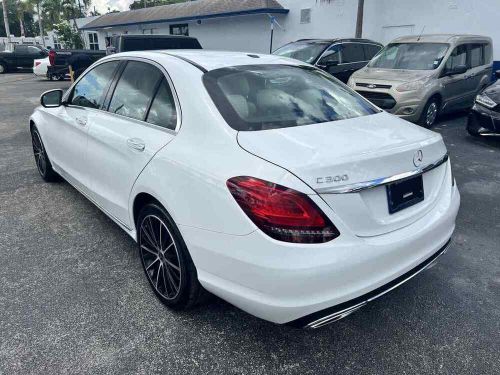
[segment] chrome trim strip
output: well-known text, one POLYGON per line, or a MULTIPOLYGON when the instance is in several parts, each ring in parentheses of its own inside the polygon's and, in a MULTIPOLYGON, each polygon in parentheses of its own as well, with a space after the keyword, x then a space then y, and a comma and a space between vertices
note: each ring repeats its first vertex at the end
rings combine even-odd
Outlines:
POLYGON ((430 268, 436 264, 438 259, 444 254, 445 254, 452 243, 451 238, 444 247, 434 259, 430 263, 425 266, 398 283, 384 291, 355 305, 329 315, 307 324, 304 328, 313 329, 321 327, 327 324, 332 323, 341 319, 351 314, 367 304, 373 301, 400 286, 413 278, 422 272, 430 268))
POLYGON ((449 158, 449 154, 445 154, 445 156, 437 161, 428 165, 409 172, 406 172, 388 177, 375 179, 373 180, 335 187, 327 187, 315 189, 318 194, 340 194, 353 193, 389 184, 398 180, 402 180, 422 174, 432 170, 447 162, 449 158))

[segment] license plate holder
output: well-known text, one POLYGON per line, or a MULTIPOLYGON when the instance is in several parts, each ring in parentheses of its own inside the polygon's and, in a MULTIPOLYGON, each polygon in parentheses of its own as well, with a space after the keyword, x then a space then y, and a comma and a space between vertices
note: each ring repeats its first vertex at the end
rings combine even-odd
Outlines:
POLYGON ((389 213, 393 214, 418 203, 424 200, 424 195, 423 178, 421 174, 401 181, 399 181, 386 185, 389 213))

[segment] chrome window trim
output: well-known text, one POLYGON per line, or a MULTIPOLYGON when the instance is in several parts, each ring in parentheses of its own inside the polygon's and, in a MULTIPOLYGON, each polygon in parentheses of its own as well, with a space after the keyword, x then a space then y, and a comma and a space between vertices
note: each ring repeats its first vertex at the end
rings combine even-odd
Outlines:
POLYGON ((365 190, 389 184, 397 181, 402 180, 422 174, 432 170, 447 162, 449 158, 449 154, 445 154, 442 158, 437 161, 412 171, 402 173, 388 177, 380 178, 368 181, 345 185, 338 187, 327 187, 315 189, 318 194, 341 194, 356 193, 365 190))

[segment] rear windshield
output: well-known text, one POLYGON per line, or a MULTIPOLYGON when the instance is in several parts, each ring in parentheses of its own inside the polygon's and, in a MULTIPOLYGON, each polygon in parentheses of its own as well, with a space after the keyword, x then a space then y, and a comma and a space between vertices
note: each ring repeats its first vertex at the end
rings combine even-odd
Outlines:
POLYGON ((241 131, 253 131, 291 127, 335 121, 369 115, 379 112, 376 108, 359 95, 329 75, 315 68, 272 64, 274 65, 251 65, 217 69, 204 74, 203 80, 208 92, 227 123, 234 129, 241 131))
POLYGON ((323 42, 295 42, 286 45, 280 48, 273 52, 274 56, 275 55, 292 58, 308 63, 313 63, 326 48, 331 45, 331 43, 323 42))
POLYGON ((122 52, 130 51, 151 50, 176 49, 200 49, 202 48, 200 44, 197 39, 193 38, 149 38, 124 38, 123 44, 123 48, 122 52))
POLYGON ((450 45, 442 43, 394 43, 387 46, 372 59, 368 66, 375 68, 395 69, 416 70, 434 70, 440 65, 450 45))

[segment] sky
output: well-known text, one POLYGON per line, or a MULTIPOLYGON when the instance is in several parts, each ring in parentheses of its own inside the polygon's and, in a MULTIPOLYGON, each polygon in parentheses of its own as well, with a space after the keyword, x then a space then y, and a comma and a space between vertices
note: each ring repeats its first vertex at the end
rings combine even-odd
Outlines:
POLYGON ((129 5, 134 1, 132 0, 92 0, 92 5, 90 6, 94 7, 95 6, 98 11, 102 14, 107 13, 108 11, 108 7, 112 8, 111 9, 111 10, 115 9, 120 11, 129 10, 129 5))

